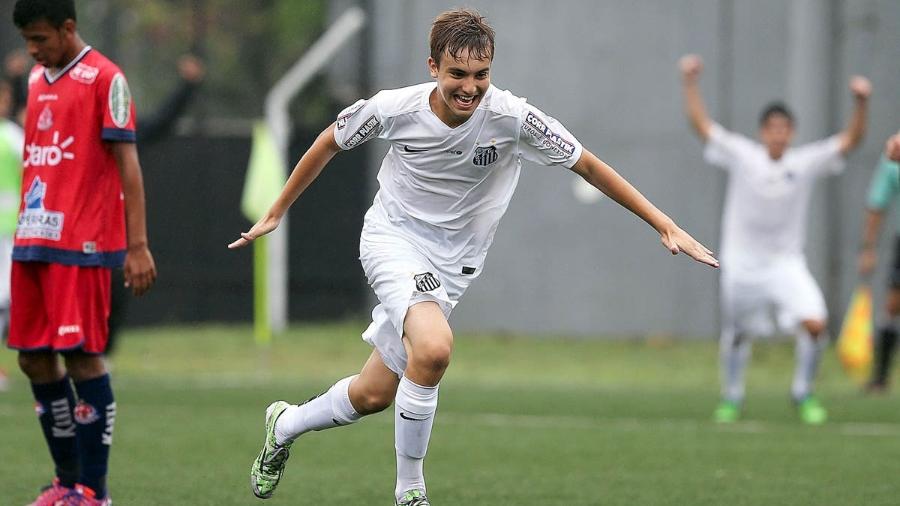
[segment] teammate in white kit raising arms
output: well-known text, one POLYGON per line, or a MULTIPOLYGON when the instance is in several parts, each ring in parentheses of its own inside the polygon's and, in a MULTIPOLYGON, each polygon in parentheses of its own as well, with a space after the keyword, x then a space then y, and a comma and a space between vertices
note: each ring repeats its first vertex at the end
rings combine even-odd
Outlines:
POLYGON ((858 76, 851 79, 850 87, 855 99, 854 111, 845 130, 829 138, 794 148, 790 147, 794 132, 793 116, 785 106, 777 103, 767 106, 761 115, 759 135, 762 144, 726 130, 708 117, 698 84, 703 62, 697 55, 686 55, 680 62, 687 115, 692 127, 706 144, 704 155, 707 162, 724 168, 729 174, 722 228, 721 322, 720 363, 723 399, 713 415, 718 422, 731 422, 739 418, 744 394, 744 372, 749 359, 751 338, 771 334, 776 330, 769 313, 774 310, 779 329, 796 333, 796 368, 790 392, 803 421, 812 424, 824 423, 828 414, 813 394, 813 384, 822 347, 827 315, 821 291, 807 268, 804 249, 809 201, 817 177, 837 174, 844 169, 844 156, 860 143, 865 130, 866 106, 872 87, 867 79, 858 76))
POLYGON ((298 406, 279 401, 267 407, 265 445, 251 468, 251 488, 256 497, 270 498, 281 477, 292 441, 306 432, 350 424, 395 404, 395 443, 397 460, 396 505, 429 505, 422 468, 437 407, 438 385, 450 361, 453 337, 447 318, 472 280, 480 274, 488 247, 518 181, 522 158, 546 165, 560 165, 569 168, 651 225, 661 236, 662 244, 674 254, 680 251, 703 263, 718 266, 710 251, 684 232, 607 165, 583 147, 559 122, 512 94, 491 86, 491 65, 494 54, 494 31, 476 11, 454 10, 438 15, 433 24, 430 39, 431 55, 427 62, 433 82, 383 92, 349 106, 317 139, 295 167, 283 191, 266 215, 229 247, 240 247, 276 228, 285 212, 338 151, 351 149, 377 137, 391 143, 378 175, 380 188, 365 218, 360 244, 360 260, 379 301, 363 338, 376 348, 359 374, 339 381, 324 394, 298 406))

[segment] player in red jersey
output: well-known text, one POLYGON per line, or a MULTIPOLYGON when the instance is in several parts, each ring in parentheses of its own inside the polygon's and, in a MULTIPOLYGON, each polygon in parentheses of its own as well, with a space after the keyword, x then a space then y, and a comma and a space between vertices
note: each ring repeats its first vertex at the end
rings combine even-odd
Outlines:
POLYGON ((9 347, 19 350, 19 365, 32 384, 39 419, 56 467, 54 482, 33 504, 109 505, 106 483, 107 466, 116 410, 109 378, 102 357, 107 342, 111 268, 124 265, 125 279, 135 295, 141 295, 152 286, 157 272, 147 243, 143 183, 135 143, 135 112, 127 82, 119 68, 78 36, 74 0, 17 0, 12 17, 37 65, 30 72, 26 119, 22 199, 13 252, 9 347))

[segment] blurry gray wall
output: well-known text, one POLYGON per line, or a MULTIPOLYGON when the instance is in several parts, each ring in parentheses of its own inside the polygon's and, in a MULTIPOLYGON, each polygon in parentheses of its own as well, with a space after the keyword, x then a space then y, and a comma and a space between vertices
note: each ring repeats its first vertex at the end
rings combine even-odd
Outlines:
MULTIPOLYGON (((677 60, 683 53, 698 52, 707 63, 701 84, 711 115, 727 127, 755 137, 759 111, 769 100, 785 99, 798 117, 797 143, 816 139, 841 130, 849 117, 851 98, 847 85, 850 74, 863 73, 873 80, 869 128, 864 146, 849 157, 847 173, 821 183, 813 204, 807 250, 813 272, 825 291, 836 322, 856 280, 855 264, 865 190, 885 138, 900 127, 900 51, 900 2, 889 0, 717 0, 645 0, 638 2, 575 0, 553 3, 535 0, 467 1, 487 17, 498 33, 492 83, 523 97, 563 122, 592 152, 613 166, 680 225, 713 249, 717 249, 725 175, 702 161, 700 142, 691 134, 683 115, 677 60)), ((661 247, 654 231, 606 198, 587 204, 572 196, 576 176, 564 169, 526 164, 516 194, 498 232, 483 273, 454 312, 452 322, 457 329, 569 334, 711 336, 718 333, 717 272, 681 257, 673 258, 661 247)), ((458 3, 435 0, 376 0, 366 3, 374 19, 365 44, 371 91, 427 81, 428 33, 433 16, 458 3)), ((376 172, 383 146, 369 168, 376 172)))

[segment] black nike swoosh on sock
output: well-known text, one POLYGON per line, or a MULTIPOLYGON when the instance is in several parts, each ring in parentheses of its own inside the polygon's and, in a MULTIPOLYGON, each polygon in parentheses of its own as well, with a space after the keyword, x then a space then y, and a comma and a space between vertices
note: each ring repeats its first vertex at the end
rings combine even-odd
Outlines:
POLYGON ((404 412, 400 412, 400 417, 406 420, 415 421, 425 421, 430 417, 422 418, 414 418, 407 416, 404 412))

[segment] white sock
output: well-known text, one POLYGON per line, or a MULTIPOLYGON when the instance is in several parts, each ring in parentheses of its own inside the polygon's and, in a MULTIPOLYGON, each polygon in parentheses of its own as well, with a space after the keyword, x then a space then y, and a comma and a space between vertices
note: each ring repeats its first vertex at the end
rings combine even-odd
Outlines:
POLYGON ((350 401, 349 394, 349 383, 357 376, 353 376, 343 379, 334 384, 327 392, 301 405, 290 406, 277 419, 275 427, 276 443, 283 444, 293 440, 306 432, 315 431, 351 424, 363 417, 356 412, 350 401))
POLYGON ((747 335, 737 336, 733 330, 723 330, 720 339, 720 369, 722 390, 721 394, 724 399, 738 403, 743 401, 745 390, 744 374, 750 357, 751 345, 751 338, 747 335))
POLYGON ((791 388, 791 392, 793 399, 799 401, 812 394, 814 381, 817 371, 820 357, 823 346, 827 340, 824 336, 820 336, 815 340, 804 328, 797 333, 796 340, 795 356, 796 360, 795 372, 791 388))
POLYGON ((404 376, 400 381, 395 400, 395 445, 397 457, 397 481, 394 495, 399 499, 402 494, 413 489, 425 490, 425 483, 423 465, 433 425, 438 399, 438 386, 428 387, 417 385, 404 376))

